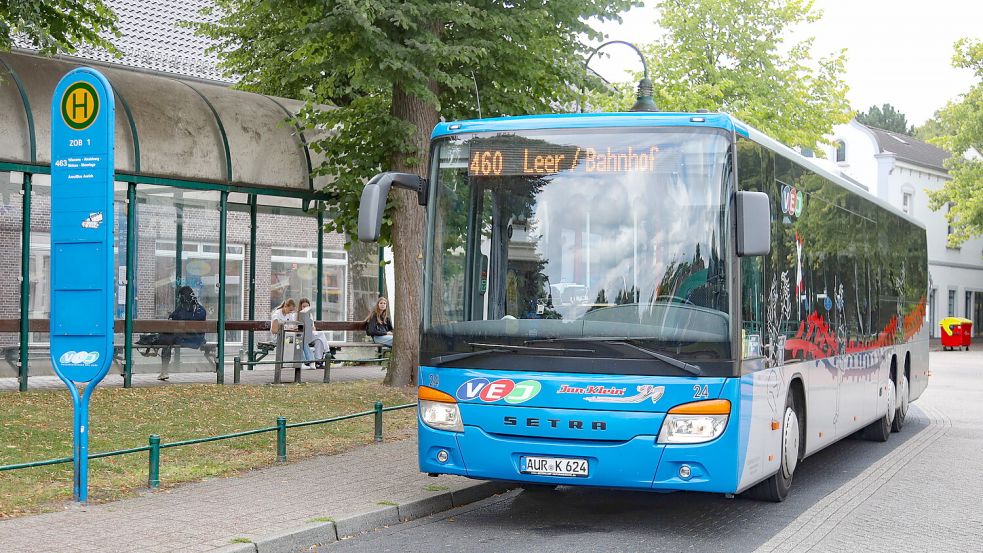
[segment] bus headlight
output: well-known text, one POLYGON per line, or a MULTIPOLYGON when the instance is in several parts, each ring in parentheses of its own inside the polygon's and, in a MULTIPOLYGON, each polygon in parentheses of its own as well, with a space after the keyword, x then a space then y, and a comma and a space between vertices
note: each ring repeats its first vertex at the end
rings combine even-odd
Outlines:
POLYGON ((455 399, 450 395, 430 387, 420 386, 418 390, 420 418, 429 427, 440 430, 463 432, 463 424, 458 406, 455 399))
POLYGON ((658 443, 667 444, 690 444, 707 442, 717 438, 724 432, 729 418, 730 410, 730 402, 726 400, 709 400, 680 405, 670 410, 664 421, 658 437, 658 443))
POLYGON ((457 404, 420 400, 419 407, 422 421, 433 429, 463 432, 463 424, 461 420, 460 411, 457 404))

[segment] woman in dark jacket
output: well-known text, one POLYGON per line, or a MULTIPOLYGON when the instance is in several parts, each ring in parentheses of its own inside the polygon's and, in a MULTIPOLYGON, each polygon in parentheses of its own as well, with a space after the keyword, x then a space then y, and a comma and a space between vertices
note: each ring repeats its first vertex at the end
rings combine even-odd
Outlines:
POLYGON ((393 326, 388 309, 388 300, 381 296, 366 320, 366 334, 372 338, 373 342, 388 347, 392 347, 393 335, 393 326))

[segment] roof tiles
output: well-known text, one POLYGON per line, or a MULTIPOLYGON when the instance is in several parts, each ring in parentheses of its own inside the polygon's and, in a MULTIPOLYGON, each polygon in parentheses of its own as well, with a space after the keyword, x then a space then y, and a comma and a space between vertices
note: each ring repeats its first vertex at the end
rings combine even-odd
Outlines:
MULTIPOLYGON (((218 57, 205 52, 214 43, 210 39, 196 35, 192 29, 180 26, 181 21, 214 21, 217 16, 202 16, 199 11, 214 4, 208 0, 105 0, 106 5, 116 13, 121 37, 110 39, 124 56, 119 60, 103 50, 85 46, 80 47, 72 56, 101 62, 163 73, 229 83, 234 81, 224 76, 218 68, 218 57)), ((32 45, 22 38, 15 39, 15 46, 29 50, 32 45)))
POLYGON ((866 126, 875 136, 880 153, 894 153, 897 159, 918 165, 945 172, 946 170, 943 163, 951 154, 945 150, 933 145, 910 136, 873 127, 866 126))

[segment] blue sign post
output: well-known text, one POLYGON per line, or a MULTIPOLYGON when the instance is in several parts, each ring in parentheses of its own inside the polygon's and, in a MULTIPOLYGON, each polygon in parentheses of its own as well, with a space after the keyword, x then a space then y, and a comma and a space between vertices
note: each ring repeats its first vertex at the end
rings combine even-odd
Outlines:
POLYGON ((51 169, 51 288, 50 351, 54 370, 70 389, 74 408, 74 499, 84 503, 87 499, 88 443, 88 407, 92 392, 109 370, 113 357, 114 321, 114 266, 113 199, 115 102, 111 87, 105 77, 91 68, 79 68, 68 73, 57 85, 52 98, 51 169), (80 393, 78 385, 84 385, 84 391, 80 393))

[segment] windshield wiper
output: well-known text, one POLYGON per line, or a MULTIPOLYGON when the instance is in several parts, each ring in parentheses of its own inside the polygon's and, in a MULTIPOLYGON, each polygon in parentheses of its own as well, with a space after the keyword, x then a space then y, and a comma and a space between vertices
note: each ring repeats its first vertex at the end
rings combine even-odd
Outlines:
POLYGON ((578 342, 598 342, 624 345, 686 372, 698 376, 702 374, 702 368, 696 365, 691 364, 640 346, 633 342, 640 340, 645 340, 643 338, 617 337, 572 337, 568 338, 553 338, 533 340, 527 340, 525 344, 545 342, 549 343, 569 341, 578 342))
MULTIPOLYGON (((523 351, 556 352, 592 353, 596 350, 588 349, 556 348, 551 348, 528 346, 523 346, 504 344, 496 344, 476 343, 468 342, 468 344, 474 347, 499 349, 509 351, 523 351)), ((530 343, 529 341, 524 343, 530 343)))
POLYGON ((702 373, 702 369, 698 366, 686 362, 637 345, 628 341, 622 340, 611 340, 610 342, 624 345, 641 352, 691 374, 698 376, 702 373))
POLYGON ((457 353, 444 355, 432 358, 429 364, 433 366, 437 366, 477 356, 495 353, 506 353, 510 350, 498 349, 488 349, 484 350, 457 353))
POLYGON ((468 345, 478 348, 484 348, 474 351, 449 354, 436 357, 431 360, 431 364, 435 366, 457 361, 477 356, 496 353, 506 353, 522 351, 557 352, 593 353, 595 350, 587 349, 555 348, 549 348, 511 345, 507 344, 496 344, 474 343, 468 342, 468 345))

